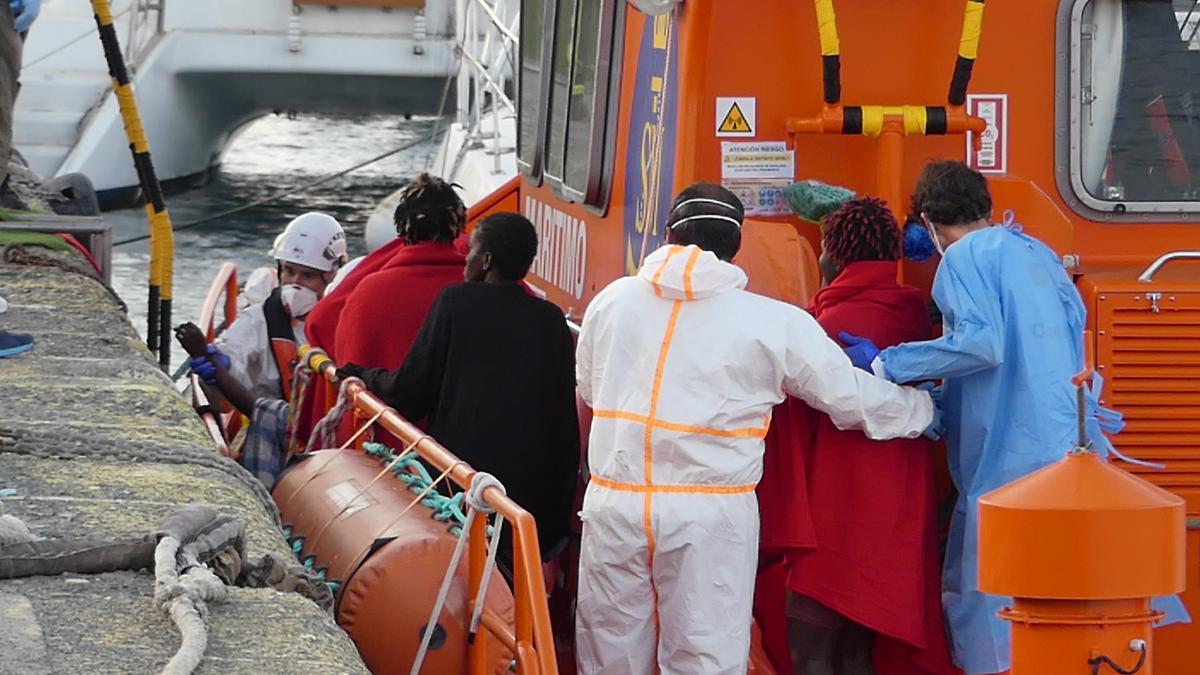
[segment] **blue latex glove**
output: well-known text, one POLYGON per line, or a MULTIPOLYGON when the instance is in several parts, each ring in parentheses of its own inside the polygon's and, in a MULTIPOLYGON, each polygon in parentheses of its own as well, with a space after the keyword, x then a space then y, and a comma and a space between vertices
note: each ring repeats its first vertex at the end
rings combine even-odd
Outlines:
POLYGON ((14 27, 17 33, 22 33, 28 31, 40 12, 40 0, 11 0, 10 3, 14 17, 14 27))
POLYGON ((933 418, 930 424, 924 431, 922 435, 927 438, 933 441, 939 441, 946 432, 943 422, 942 403, 942 386, 935 386, 931 383, 925 383, 917 387, 930 393, 934 408, 933 418))
POLYGON ((216 370, 214 363, 218 363, 227 371, 231 365, 231 359, 220 351, 217 346, 209 344, 207 350, 207 355, 189 360, 189 367, 192 373, 199 377, 206 383, 212 386, 216 385, 215 376, 216 370))
POLYGON ((854 366, 868 372, 874 373, 871 364, 881 351, 869 338, 861 337, 845 332, 840 332, 838 337, 846 346, 844 350, 854 366))

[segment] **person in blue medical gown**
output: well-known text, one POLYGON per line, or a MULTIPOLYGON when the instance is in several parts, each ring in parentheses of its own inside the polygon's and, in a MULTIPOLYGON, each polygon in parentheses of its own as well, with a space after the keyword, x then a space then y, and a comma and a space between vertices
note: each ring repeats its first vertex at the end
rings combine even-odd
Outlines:
MULTIPOLYGON (((899 384, 941 379, 949 468, 959 495, 953 514, 943 574, 943 599, 956 664, 969 675, 1000 673, 1009 669, 1009 625, 995 615, 1011 600, 979 592, 977 581, 978 497, 1060 459, 1077 443, 1076 396, 1070 378, 1082 369, 1086 310, 1055 252, 1021 231, 1008 214, 1003 225, 991 225, 992 204, 985 177, 961 163, 948 161, 929 164, 920 176, 912 200, 912 209, 927 226, 942 257, 934 282, 933 298, 945 318, 942 338, 899 345, 880 351, 868 340, 845 334, 841 336, 853 363, 899 384)), ((1119 431, 1120 416, 1098 406, 1099 382, 1097 377, 1087 393, 1089 439, 1100 453, 1114 452, 1101 431, 1119 431)), ((1188 619, 1180 601, 1174 597, 1156 600, 1156 608, 1167 611, 1167 621, 1188 619)))

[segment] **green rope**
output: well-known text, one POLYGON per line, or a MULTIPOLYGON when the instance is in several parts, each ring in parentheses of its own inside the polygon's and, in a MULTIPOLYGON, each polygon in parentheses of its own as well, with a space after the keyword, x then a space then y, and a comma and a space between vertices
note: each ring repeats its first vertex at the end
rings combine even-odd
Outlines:
MULTIPOLYGON (((429 491, 420 503, 432 511, 431 517, 438 522, 451 523, 450 531, 455 537, 460 536, 466 519, 463 509, 465 493, 459 493, 452 497, 447 497, 434 490, 428 490, 434 481, 425 466, 416 454, 411 454, 392 465, 392 472, 396 478, 404 483, 413 494, 429 491)), ((364 444, 363 451, 368 455, 378 458, 381 464, 389 465, 396 460, 397 456, 393 450, 379 443, 368 442, 364 444)))

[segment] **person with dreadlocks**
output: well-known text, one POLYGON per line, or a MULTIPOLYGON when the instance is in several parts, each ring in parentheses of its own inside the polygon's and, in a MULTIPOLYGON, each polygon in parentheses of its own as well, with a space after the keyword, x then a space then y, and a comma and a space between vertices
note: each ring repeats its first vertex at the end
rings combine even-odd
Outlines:
POLYGON ((674 201, 667 223, 668 244, 649 254, 637 275, 618 279, 599 293, 587 307, 577 348, 577 391, 594 412, 588 447, 589 482, 581 515, 583 525, 577 615, 577 659, 581 673, 649 673, 745 675, 751 640, 751 609, 758 549, 759 520, 755 489, 762 472, 764 444, 772 409, 790 394, 826 413, 840 429, 861 429, 873 439, 915 438, 935 424, 936 409, 928 392, 893 385, 857 369, 810 315, 799 308, 745 291, 747 275, 731 262, 740 248, 743 208, 736 196, 720 186, 702 183, 686 188, 674 201))
POLYGON ((396 369, 403 363, 434 300, 442 288, 462 281, 465 257, 454 244, 465 228, 466 209, 454 186, 439 178, 422 173, 406 187, 395 212, 395 221, 400 243, 393 254, 372 273, 363 273, 359 267, 357 280, 348 277, 337 290, 345 296, 344 306, 337 321, 334 339, 335 359, 341 363, 353 363, 366 367, 396 369))
MULTIPOLYGON (((925 438, 874 441, 860 432, 840 430, 829 417, 800 404, 788 411, 805 419, 791 423, 809 432, 801 441, 800 473, 765 475, 758 493, 764 510, 812 519, 814 546, 785 549, 787 599, 785 607, 793 672, 799 675, 859 675, 950 671, 941 610, 932 442, 925 438)), ((851 199, 823 220, 820 265, 826 285, 812 298, 809 311, 831 338, 845 332, 868 337, 881 346, 930 339, 932 333, 926 304, 920 290, 896 282, 904 235, 886 202, 872 196, 851 199)))

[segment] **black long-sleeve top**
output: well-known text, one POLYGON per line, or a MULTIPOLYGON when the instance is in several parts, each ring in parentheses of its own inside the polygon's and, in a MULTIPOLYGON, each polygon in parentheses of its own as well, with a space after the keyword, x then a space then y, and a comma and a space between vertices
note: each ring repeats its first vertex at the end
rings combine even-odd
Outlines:
POLYGON ((508 495, 535 517, 543 555, 568 534, 579 465, 579 434, 575 397, 574 343, 561 310, 547 301, 532 297, 516 284, 466 283, 445 288, 436 299, 401 369, 392 372, 377 368, 360 370, 366 386, 410 420, 427 419, 427 432, 440 443, 478 470, 493 474, 505 485, 508 495))

